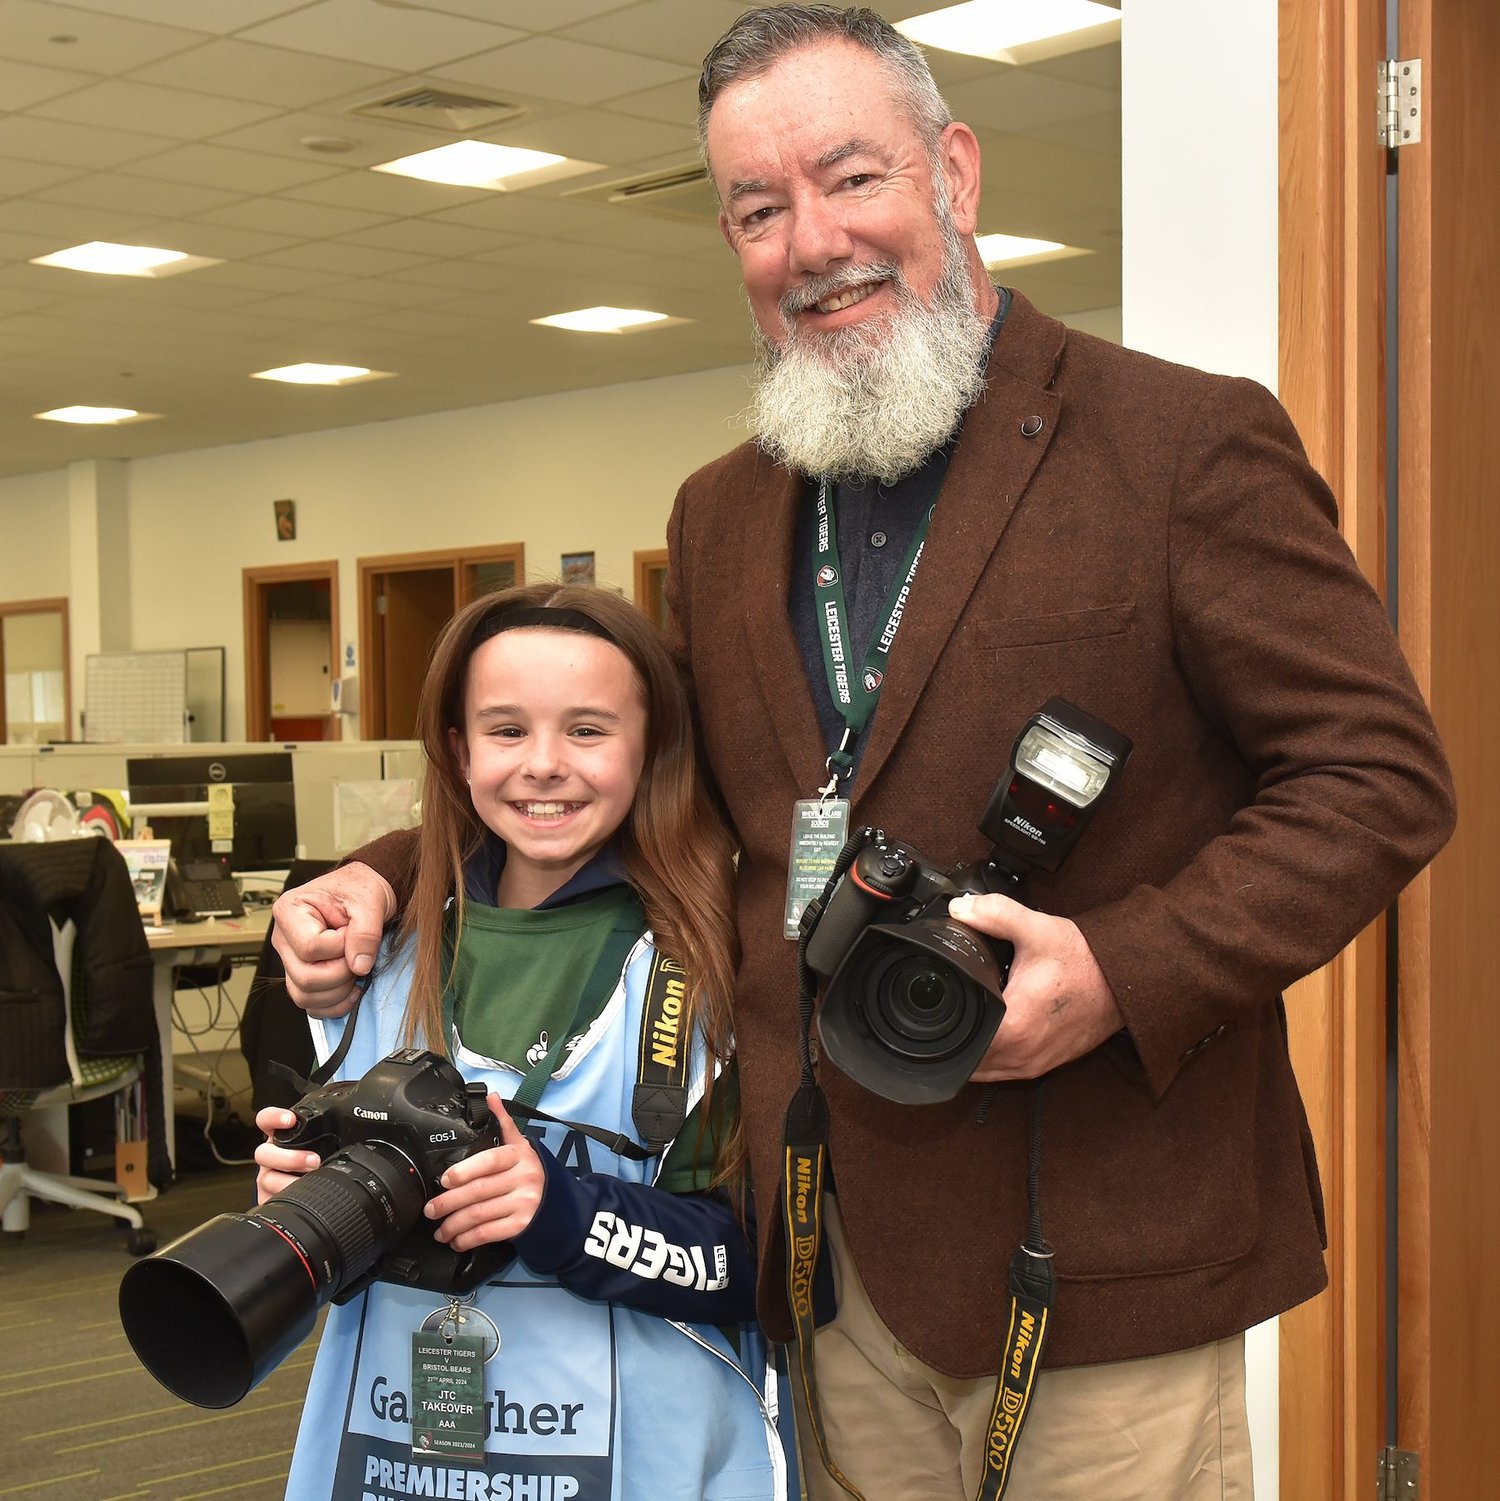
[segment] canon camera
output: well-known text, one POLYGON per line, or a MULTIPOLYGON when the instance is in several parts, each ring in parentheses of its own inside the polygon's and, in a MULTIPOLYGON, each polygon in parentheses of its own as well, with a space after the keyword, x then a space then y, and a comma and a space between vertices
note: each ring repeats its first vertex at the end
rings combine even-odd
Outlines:
POLYGON ((307 1337, 323 1304, 346 1302, 375 1280, 396 1282, 451 1296, 465 1294, 493 1275, 514 1253, 500 1245, 459 1253, 435 1240, 423 1210, 450 1165, 501 1142, 500 1127, 487 1106, 485 1085, 466 1082, 452 1063, 428 1051, 408 1049, 392 1053, 357 1081, 331 1083, 307 1094, 293 1109, 297 1124, 273 1136, 279 1146, 318 1153, 323 1163, 254 1210, 218 1216, 128 1269, 120 1286, 121 1323, 137 1356, 156 1379, 176 1395, 203 1407, 225 1407, 238 1401, 307 1337))
POLYGON ((809 903, 800 921, 807 965, 826 984, 817 1022, 821 1042, 828 1059, 865 1088, 897 1103, 928 1104, 951 1099, 979 1065, 1004 1016, 1003 992, 1013 953, 1012 945, 983 936, 947 916, 948 903, 960 894, 1015 894, 1028 869, 1057 870, 1131 752, 1130 740, 1062 699, 1052 699, 1028 721, 1015 742, 1009 771, 996 786, 978 826, 994 848, 986 861, 944 869, 907 843, 868 828, 823 900, 809 903))

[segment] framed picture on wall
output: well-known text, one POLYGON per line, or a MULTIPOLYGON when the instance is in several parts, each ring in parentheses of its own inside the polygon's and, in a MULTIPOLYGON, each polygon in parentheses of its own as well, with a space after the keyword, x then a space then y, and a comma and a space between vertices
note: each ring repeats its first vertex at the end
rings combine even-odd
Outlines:
POLYGON ((591 552, 580 552, 561 555, 561 582, 566 585, 591 586, 595 585, 595 554, 591 552))
POLYGON ((296 540, 296 502, 292 499, 278 499, 273 502, 277 540, 296 540))

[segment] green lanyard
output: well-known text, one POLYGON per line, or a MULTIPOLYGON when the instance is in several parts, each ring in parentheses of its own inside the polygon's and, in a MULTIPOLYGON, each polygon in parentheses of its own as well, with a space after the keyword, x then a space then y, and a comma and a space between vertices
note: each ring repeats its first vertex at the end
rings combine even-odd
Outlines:
POLYGON ((879 700, 888 655, 900 626, 935 508, 930 505, 919 522, 907 552, 902 573, 888 593, 857 674, 851 672, 848 614, 841 577, 832 486, 826 477, 820 479, 816 507, 817 523, 813 538, 814 606, 830 694, 846 728, 839 746, 827 759, 832 779, 825 793, 831 793, 839 777, 847 774, 854 764, 849 748, 868 723, 879 700))

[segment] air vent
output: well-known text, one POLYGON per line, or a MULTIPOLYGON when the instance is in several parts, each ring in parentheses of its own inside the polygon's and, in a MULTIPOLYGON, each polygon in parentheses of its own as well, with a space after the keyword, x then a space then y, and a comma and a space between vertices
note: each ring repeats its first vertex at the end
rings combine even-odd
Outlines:
POLYGON ((411 125, 418 125, 454 133, 463 133, 513 120, 526 113, 524 106, 504 101, 431 88, 415 88, 390 97, 357 106, 350 113, 411 125))
POLYGON ((701 224, 714 225, 719 207, 716 192, 703 167, 696 162, 635 178, 591 185, 567 195, 651 214, 701 224))

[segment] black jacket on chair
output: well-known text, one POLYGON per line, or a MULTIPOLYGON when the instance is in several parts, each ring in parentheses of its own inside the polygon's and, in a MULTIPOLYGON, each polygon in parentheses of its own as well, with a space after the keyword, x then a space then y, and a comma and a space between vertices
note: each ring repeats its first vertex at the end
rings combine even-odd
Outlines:
POLYGON ((33 844, 0 844, 0 1089, 42 1090, 68 1083, 71 1077, 65 1045, 66 1004, 63 978, 56 969, 49 917, 60 926, 71 919, 76 931, 73 959, 74 1044, 80 1057, 138 1054, 144 1058, 149 1182, 162 1189, 171 1182, 162 1099, 162 1059, 153 1003, 152 961, 125 860, 108 840, 93 837, 33 844))

